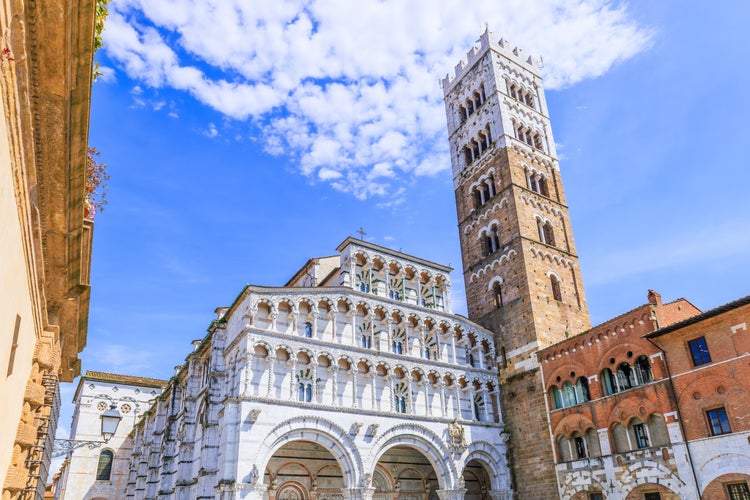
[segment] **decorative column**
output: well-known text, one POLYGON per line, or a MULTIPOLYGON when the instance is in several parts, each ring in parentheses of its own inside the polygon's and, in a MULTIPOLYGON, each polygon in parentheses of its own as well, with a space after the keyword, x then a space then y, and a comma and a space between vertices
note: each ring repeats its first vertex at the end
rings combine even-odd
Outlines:
POLYGON ((453 332, 449 335, 451 335, 451 347, 452 355, 453 358, 451 363, 458 364, 458 362, 456 352, 456 339, 455 332, 453 332))
POLYGON ((391 374, 388 381, 390 389, 390 400, 389 407, 392 409, 389 411, 394 411, 395 399, 396 394, 395 391, 395 384, 394 379, 392 374, 391 374))
POLYGON ((337 405, 336 396, 337 398, 338 388, 338 377, 339 371, 338 366, 334 366, 333 369, 333 374, 332 401, 332 405, 336 406, 337 405))
POLYGON ((484 408, 485 422, 493 422, 494 420, 490 418, 489 409, 488 411, 487 391, 485 386, 481 391, 481 395, 483 403, 484 408))
POLYGON ((356 306, 355 304, 353 312, 351 309, 348 313, 352 315, 351 316, 352 331, 351 338, 352 336, 351 343, 352 346, 356 346, 357 335, 356 324, 356 316, 357 318, 356 310, 356 306))
POLYGON ((336 398, 337 378, 337 374, 338 370, 336 365, 335 367, 333 363, 328 367, 329 378, 331 385, 331 395, 332 393, 331 401, 331 405, 336 406, 336 398))
POLYGON ((369 386, 371 404, 369 409, 376 409, 375 392, 375 374, 373 369, 370 369, 368 373, 367 373, 365 377, 367 386, 369 386))
POLYGON ((312 366, 311 371, 312 369, 312 391, 311 402, 315 402, 315 403, 319 402, 318 395, 318 370, 317 359, 312 359, 310 365, 312 366))
POLYGON ((484 369, 483 353, 481 349, 481 344, 478 344, 470 348, 471 352, 476 364, 478 359, 478 369, 484 369))
MULTIPOLYGON (((306 321, 310 323, 310 327, 311 333, 310 338, 317 338, 317 328, 318 330, 317 319, 318 315, 317 310, 311 307, 310 312, 306 316, 306 321)), ((304 331, 302 335, 303 338, 305 336, 304 331)))
POLYGON ((270 352, 266 359, 266 363, 269 367, 268 384, 267 393, 267 397, 273 397, 273 389, 275 378, 275 368, 276 360, 275 355, 271 355, 270 352))
POLYGON ((459 419, 463 418, 462 414, 461 401, 461 388, 457 380, 455 383, 456 388, 455 392, 456 396, 456 402, 455 406, 457 414, 456 413, 455 418, 459 419))
POLYGON ((252 362, 254 358, 253 353, 247 352, 245 354, 244 381, 244 387, 241 393, 244 396, 249 396, 250 394, 251 377, 252 367, 252 362))
POLYGON ((349 372, 352 382, 352 408, 360 408, 357 400, 357 380, 358 370, 356 366, 350 366, 349 372))
POLYGON ((269 311, 269 322, 270 320, 269 330, 273 331, 277 331, 277 327, 276 320, 278 315, 277 311, 274 309, 269 311))
POLYGON ((497 423, 504 424, 501 410, 499 396, 499 391, 500 390, 496 389, 490 393, 491 398, 493 402, 494 416, 493 420, 497 423))
POLYGON ((441 413, 443 417, 447 416, 446 394, 445 391, 445 383, 442 377, 439 381, 440 390, 441 406, 441 413))
POLYGON ((294 304, 292 310, 288 315, 287 321, 291 324, 292 328, 291 334, 296 335, 298 331, 297 318, 297 313, 298 313, 296 304, 295 306, 294 304))
POLYGON ((391 351, 392 335, 392 326, 391 328, 392 323, 392 319, 390 316, 386 316, 385 320, 386 324, 386 337, 387 337, 386 341, 387 343, 385 351, 389 352, 391 351))
POLYGON ((286 367, 289 368, 291 367, 290 374, 290 393, 289 400, 294 402, 295 398, 295 389, 297 385, 296 375, 296 358, 288 360, 285 364, 286 367))
POLYGON ((412 380, 410 374, 406 376, 407 386, 407 394, 409 406, 409 414, 414 415, 415 413, 415 407, 413 394, 412 389, 412 380))
POLYGON ((332 323, 332 329, 331 327, 332 335, 331 340, 335 342, 336 338, 336 328, 337 320, 336 322, 337 312, 337 308, 334 307, 333 306, 329 312, 330 320, 332 323))
POLYGON ((432 411, 430 402, 429 397, 429 389, 431 385, 428 377, 426 381, 423 377, 422 384, 424 387, 425 398, 424 396, 425 403, 425 413, 428 417, 432 415, 432 411))

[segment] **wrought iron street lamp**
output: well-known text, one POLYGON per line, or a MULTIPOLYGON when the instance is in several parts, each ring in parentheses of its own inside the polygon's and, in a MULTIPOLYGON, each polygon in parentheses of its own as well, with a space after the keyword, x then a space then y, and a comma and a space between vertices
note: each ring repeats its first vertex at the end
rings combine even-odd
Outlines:
POLYGON ((80 440, 62 439, 55 439, 53 447, 52 457, 58 457, 63 456, 76 449, 85 446, 91 449, 97 448, 108 442, 113 437, 122 418, 122 416, 118 410, 114 401, 112 401, 109 409, 100 416, 101 420, 101 434, 103 441, 80 440))

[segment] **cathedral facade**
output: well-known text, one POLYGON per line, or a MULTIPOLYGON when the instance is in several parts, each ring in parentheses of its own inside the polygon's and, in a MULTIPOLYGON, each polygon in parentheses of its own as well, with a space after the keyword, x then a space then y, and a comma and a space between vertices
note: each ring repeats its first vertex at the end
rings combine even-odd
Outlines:
POLYGON ((283 287, 246 286, 229 308, 219 308, 206 337, 193 343, 195 348, 133 432, 127 498, 318 499, 452 499, 511 498, 504 429, 501 417, 493 334, 488 330, 449 311, 450 268, 348 237, 338 248, 337 256, 312 259, 283 287))

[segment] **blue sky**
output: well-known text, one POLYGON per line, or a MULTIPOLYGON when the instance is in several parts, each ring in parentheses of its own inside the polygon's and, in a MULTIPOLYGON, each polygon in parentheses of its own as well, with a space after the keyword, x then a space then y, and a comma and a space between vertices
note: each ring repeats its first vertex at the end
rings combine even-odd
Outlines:
MULTIPOLYGON (((748 68, 750 6, 742 2, 706 2, 494 1, 491 10, 462 6, 462 2, 360 2, 355 10, 344 1, 254 2, 244 7, 233 2, 114 0, 98 59, 106 75, 94 84, 90 140, 111 172, 107 207, 96 217, 88 346, 82 354, 83 369, 168 378, 189 352, 191 340, 202 337, 216 307, 229 304, 245 284, 282 285, 309 257, 334 254, 337 244, 363 226, 372 242, 453 266, 454 312, 465 312, 459 244, 439 78, 452 71, 488 22, 494 33, 543 58, 547 96, 592 322, 598 323, 645 302, 647 288, 656 289, 667 301, 684 296, 704 311, 749 293, 750 220, 746 194, 750 181, 747 156, 748 68)), ((71 422, 69 406, 59 422, 64 429, 71 422)), ((72 386, 62 393, 67 405, 72 396, 72 386)))

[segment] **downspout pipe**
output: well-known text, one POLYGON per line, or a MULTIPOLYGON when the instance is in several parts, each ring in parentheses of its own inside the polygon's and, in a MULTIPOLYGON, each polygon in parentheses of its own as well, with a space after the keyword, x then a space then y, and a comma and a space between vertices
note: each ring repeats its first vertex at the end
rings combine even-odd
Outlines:
MULTIPOLYGON (((674 386, 673 380, 670 369, 666 351, 660 346, 653 342, 650 338, 644 337, 650 343, 660 351, 663 357, 668 377, 671 395, 675 403, 675 408, 677 413, 678 423, 685 442, 687 452, 691 471, 694 481, 697 495, 699 500, 703 500, 700 490, 700 488, 690 447, 685 430, 682 417, 680 410, 679 403, 674 386)), ((657 330, 659 329, 658 322, 654 313, 653 318, 657 330)))

